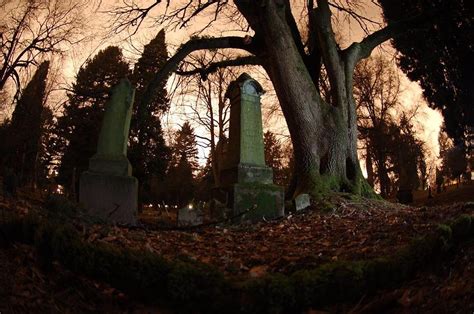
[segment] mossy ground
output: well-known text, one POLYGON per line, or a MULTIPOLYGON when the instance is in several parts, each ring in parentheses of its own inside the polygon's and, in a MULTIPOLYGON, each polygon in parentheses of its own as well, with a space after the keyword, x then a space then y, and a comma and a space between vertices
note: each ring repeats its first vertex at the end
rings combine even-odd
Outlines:
POLYGON ((58 261, 67 268, 73 271, 108 283, 114 287, 147 303, 165 303, 169 306, 185 311, 220 312, 233 308, 236 312, 259 313, 275 313, 301 311, 305 309, 322 307, 339 302, 355 301, 363 295, 384 288, 392 287, 412 277, 425 266, 446 257, 448 252, 463 241, 474 237, 474 226, 471 215, 462 215, 455 220, 440 226, 430 234, 415 239, 407 246, 395 253, 388 256, 356 261, 337 261, 324 264, 312 269, 303 269, 290 274, 268 274, 256 279, 240 280, 236 281, 226 277, 214 268, 192 260, 169 261, 157 255, 129 249, 120 249, 105 243, 87 243, 74 226, 29 216, 21 219, 13 218, 3 222, 2 228, 9 237, 9 242, 19 242, 34 245, 38 253, 38 262, 43 271, 50 271, 53 267, 53 261, 58 261))
MULTIPOLYGON (((376 200, 368 201, 346 194, 339 194, 339 202, 328 200, 335 206, 329 214, 323 215, 308 211, 294 221, 278 221, 256 225, 243 231, 238 229, 222 232, 235 246, 237 237, 244 238, 244 242, 254 242, 258 244, 253 250, 266 246, 281 239, 299 238, 298 227, 303 229, 301 235, 312 234, 307 228, 314 228, 323 223, 320 233, 315 233, 315 239, 330 238, 339 233, 337 227, 338 221, 344 222, 339 227, 350 234, 348 245, 353 245, 364 225, 373 223, 377 226, 368 230, 388 235, 396 231, 405 235, 412 227, 418 231, 413 234, 425 234, 414 238, 408 245, 405 239, 401 246, 391 243, 387 251, 380 250, 384 241, 375 234, 375 241, 382 242, 381 246, 374 246, 374 255, 347 255, 349 259, 340 254, 338 259, 321 260, 314 267, 308 264, 282 272, 269 271, 256 278, 234 277, 193 257, 176 259, 159 253, 143 252, 137 244, 151 237, 155 242, 158 235, 168 241, 163 233, 144 233, 144 238, 138 238, 126 245, 105 238, 113 238, 110 233, 122 230, 113 226, 98 229, 92 224, 93 233, 101 230, 104 241, 91 241, 89 231, 83 231, 84 225, 66 223, 72 219, 66 216, 53 220, 54 212, 61 208, 61 201, 56 209, 47 211, 45 215, 32 215, 18 219, 15 214, 1 225, 9 243, 29 243, 36 248, 38 265, 46 272, 51 271, 57 262, 76 273, 107 283, 138 300, 149 304, 164 303, 173 308, 185 312, 190 311, 212 313, 232 310, 236 312, 260 313, 298 312, 310 308, 321 308, 342 302, 355 302, 364 294, 369 295, 386 288, 396 287, 430 265, 442 263, 456 251, 456 247, 474 237, 474 227, 470 202, 459 206, 454 210, 447 209, 440 215, 439 210, 399 208, 376 200), (266 228, 272 237, 257 235, 258 241, 248 240, 246 232, 253 232, 266 228), (433 220, 435 214, 445 223, 436 227, 420 229, 421 225, 433 220), (386 229, 384 224, 373 219, 379 217, 388 217, 385 224, 393 222, 393 229, 386 229), (280 239, 274 230, 286 230, 280 239), (327 228, 336 228, 333 235, 327 233, 327 228), (451 221, 445 217, 458 217, 451 221), (360 220, 364 224, 356 225, 360 220)), ((189 246, 199 250, 197 243, 210 246, 205 231, 197 233, 182 233, 189 246)), ((348 251, 338 237, 339 248, 334 253, 348 251)), ((364 233, 362 238, 365 249, 371 243, 364 233)), ((227 255, 227 250, 222 248, 214 248, 221 255, 227 255)), ((280 243, 279 254, 284 256, 285 245, 280 243)), ((171 233, 170 237, 175 237, 181 233, 171 233)))

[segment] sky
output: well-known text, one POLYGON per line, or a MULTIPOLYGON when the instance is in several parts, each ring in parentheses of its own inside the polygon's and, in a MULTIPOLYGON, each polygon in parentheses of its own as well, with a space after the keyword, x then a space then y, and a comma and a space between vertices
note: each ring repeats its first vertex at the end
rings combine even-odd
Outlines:
MULTIPOLYGON (((92 57, 100 50, 109 45, 117 45, 121 47, 126 58, 133 63, 138 58, 143 45, 153 38, 163 25, 155 25, 150 19, 146 20, 135 35, 129 37, 129 33, 125 32, 114 34, 110 34, 110 26, 113 20, 108 11, 121 3, 121 0, 84 0, 89 4, 83 8, 83 18, 86 25, 85 36, 88 38, 79 45, 67 50, 63 56, 57 59, 56 63, 61 74, 60 84, 65 88, 73 82, 78 69, 84 64, 87 59, 92 57)), ((407 110, 412 110, 414 106, 419 106, 415 127, 419 138, 428 144, 428 160, 435 160, 438 153, 438 135, 442 117, 440 113, 429 108, 423 99, 421 90, 417 82, 410 82, 404 74, 400 72, 402 87, 402 105, 407 110)), ((354 20, 347 19, 335 12, 337 19, 334 24, 342 48, 362 39, 366 35, 354 20)), ((188 28, 167 29, 166 36, 169 53, 171 54, 201 26, 207 23, 211 16, 203 16, 194 20, 188 28)), ((267 92, 262 99, 264 114, 268 112, 269 108, 274 108, 277 103, 271 84, 265 77, 262 70, 252 72, 255 78, 261 82, 267 92)), ((165 126, 171 129, 176 129, 185 122, 187 112, 181 107, 172 102, 169 114, 163 118, 165 126)), ((280 135, 282 140, 287 139, 288 132, 282 114, 278 113, 264 119, 264 127, 280 135)), ((236 26, 226 20, 221 21, 217 20, 204 34, 209 34, 214 36, 236 34, 236 26)), ((375 21, 382 22, 381 10, 369 0, 363 0, 358 13, 375 21)), ((382 53, 396 65, 395 57, 396 51, 387 43, 373 53, 382 53)), ((59 90, 52 95, 52 103, 61 103, 65 96, 64 90, 59 90)), ((303 0, 293 0, 294 5, 293 10, 296 17, 300 16, 303 0)), ((199 151, 201 163, 205 163, 206 150, 201 147, 199 151)), ((159 16, 165 6, 161 5, 152 12, 151 16, 159 16)), ((149 3, 154 2, 145 0, 140 3, 149 3)), ((196 132, 203 132, 197 127, 196 132)), ((378 28, 374 24, 373 29, 378 28)), ((168 88, 172 88, 171 83, 168 88)))

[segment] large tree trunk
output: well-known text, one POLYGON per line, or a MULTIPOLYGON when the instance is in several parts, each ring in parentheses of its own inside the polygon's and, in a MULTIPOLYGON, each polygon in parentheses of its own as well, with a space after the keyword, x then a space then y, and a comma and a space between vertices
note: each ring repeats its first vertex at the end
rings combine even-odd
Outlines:
MULTIPOLYGON (((263 38, 260 58, 265 61, 263 65, 271 78, 290 132, 294 149, 296 179, 297 183, 294 193, 309 192, 316 195, 332 190, 360 193, 363 180, 357 157, 357 131, 354 102, 352 96, 352 69, 343 62, 334 68, 326 67, 332 78, 332 104, 328 104, 322 99, 304 62, 300 51, 295 43, 294 35, 286 20, 288 7, 278 1, 265 1, 265 5, 259 6, 258 1, 237 1, 240 10, 245 16, 257 34, 266 34, 263 38)), ((328 60, 333 56, 327 56, 328 60)))

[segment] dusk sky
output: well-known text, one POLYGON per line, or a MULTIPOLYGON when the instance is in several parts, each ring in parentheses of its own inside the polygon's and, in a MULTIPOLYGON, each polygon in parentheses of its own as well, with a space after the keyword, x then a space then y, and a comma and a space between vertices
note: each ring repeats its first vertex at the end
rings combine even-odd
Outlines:
MULTIPOLYGON (((98 1, 94 0, 86 3, 82 8, 83 20, 86 26, 84 31, 85 41, 67 50, 63 57, 55 57, 55 63, 60 81, 65 88, 73 81, 78 70, 88 58, 93 57, 99 50, 111 45, 117 45, 122 48, 126 58, 133 62, 137 59, 141 52, 142 47, 162 28, 168 24, 156 24, 155 19, 162 14, 165 6, 160 5, 152 11, 151 18, 146 18, 136 34, 130 35, 131 30, 125 30, 117 34, 111 31, 113 16, 109 12, 121 4, 121 1, 114 0, 98 1)), ((442 117, 439 112, 428 108, 423 98, 421 90, 417 83, 410 82, 403 73, 399 71, 402 84, 402 100, 403 106, 407 111, 412 110, 414 106, 420 105, 416 119, 416 128, 420 139, 426 142, 430 150, 428 160, 436 160, 438 153, 438 135, 442 117)), ((189 27, 168 27, 166 38, 170 55, 193 34, 207 24, 212 15, 203 15, 190 22, 189 27)), ((365 34, 357 22, 337 12, 333 12, 338 17, 334 29, 339 30, 340 46, 345 47, 356 41, 360 41, 365 34)), ((246 33, 237 31, 238 26, 225 19, 216 21, 200 35, 209 35, 214 36, 246 33)), ((172 103, 169 113, 163 119, 165 127, 175 129, 185 121, 187 112, 183 108, 172 103)), ((271 82, 261 75, 265 72, 261 69, 253 72, 254 76, 261 81, 267 91, 263 98, 263 108, 275 107, 277 101, 276 97, 272 91, 271 82)), ((269 119, 264 119, 265 128, 283 136, 283 141, 287 132, 284 120, 280 114, 276 114, 269 119)), ((370 1, 365 1, 364 5, 360 7, 360 14, 374 21, 382 22, 380 9, 370 1)), ((395 51, 391 48, 390 43, 386 43, 382 46, 374 50, 372 55, 383 54, 395 63, 395 51)), ((65 99, 65 91, 59 90, 50 96, 51 103, 57 105, 65 99)), ((301 1, 293 1, 295 13, 302 10, 301 1)), ((200 158, 203 163, 207 151, 200 148, 200 158)), ((368 25, 371 30, 377 29, 379 25, 368 25)), ((172 88, 173 79, 170 79, 168 88, 172 88)), ((195 131, 200 132, 199 127, 195 131)))

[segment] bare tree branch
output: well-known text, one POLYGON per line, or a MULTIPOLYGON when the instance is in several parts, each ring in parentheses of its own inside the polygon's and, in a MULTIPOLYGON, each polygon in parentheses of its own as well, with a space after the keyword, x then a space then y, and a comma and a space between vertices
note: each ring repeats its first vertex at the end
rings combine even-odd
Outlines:
POLYGON ((142 99, 140 106, 144 106, 151 96, 156 88, 164 79, 168 77, 170 73, 176 70, 180 62, 184 60, 189 54, 195 51, 202 50, 217 49, 228 48, 241 49, 251 53, 255 53, 255 48, 250 39, 245 37, 228 36, 230 37, 208 38, 204 38, 192 39, 181 46, 172 58, 171 57, 156 75, 147 88, 142 99))
POLYGON ((80 14, 81 3, 74 1, 66 1, 52 0, 47 2, 29 1, 21 1, 14 7, 8 7, 11 11, 6 15, 1 27, 0 34, 0 88, 1 90, 9 79, 13 80, 16 84, 17 88, 21 88, 19 79, 18 78, 19 74, 18 70, 26 68, 31 65, 36 65, 40 57, 54 53, 61 53, 68 47, 64 44, 72 45, 83 39, 81 35, 82 29, 82 20, 80 14))
MULTIPOLYGON (((170 28, 174 30, 178 28, 183 28, 188 26, 189 22, 197 16, 212 9, 214 10, 211 17, 209 17, 209 22, 200 29, 202 30, 208 28, 217 18, 220 13, 228 6, 229 0, 215 0, 199 1, 191 0, 181 1, 178 6, 173 7, 170 0, 166 0, 166 7, 163 14, 155 16, 150 12, 163 2, 162 0, 156 0, 146 6, 141 6, 137 4, 132 0, 123 0, 123 4, 105 13, 113 17, 111 25, 114 33, 118 33, 129 30, 130 37, 136 34, 138 30, 143 23, 146 17, 152 17, 154 24, 159 24, 166 29, 170 28)), ((176 0, 173 4, 177 3, 176 0)))
MULTIPOLYGON (((328 1, 326 0, 317 0, 318 6, 315 11, 315 16, 321 52, 327 73, 333 89, 333 95, 340 97, 343 95, 344 81, 343 77, 344 73, 342 66, 342 60, 339 53, 340 52, 331 24, 331 13, 328 1)), ((343 99, 337 99, 334 105, 343 103, 343 99)))
POLYGON ((412 17, 392 23, 381 29, 367 36, 360 43, 354 43, 343 51, 348 61, 350 60, 351 66, 353 69, 358 60, 369 57, 373 49, 382 43, 397 36, 405 34, 409 31, 413 31, 422 26, 425 22, 429 20, 431 15, 419 15, 412 17))
POLYGON ((353 8, 349 6, 352 4, 348 0, 349 7, 330 2, 329 5, 330 6, 342 12, 346 13, 356 21, 359 25, 362 30, 367 34, 369 33, 369 29, 368 24, 372 24, 381 27, 382 23, 366 17, 356 12, 357 11, 353 8))
MULTIPOLYGON (((112 23, 114 32, 119 33, 131 27, 133 27, 132 35, 136 34, 144 20, 149 14, 151 10, 152 10, 162 2, 162 0, 157 0, 148 6, 144 7, 139 6, 133 1, 123 0, 123 6, 118 7, 110 11, 106 12, 114 17, 114 19, 112 23)), ((169 1, 166 2, 169 4, 169 1)))
POLYGON ((198 74, 201 76, 202 80, 206 81, 209 74, 215 72, 219 69, 228 67, 250 65, 260 65, 261 63, 260 59, 255 56, 245 56, 234 59, 225 60, 211 63, 206 66, 202 68, 196 68, 192 70, 182 71, 176 71, 175 73, 179 75, 186 76, 194 75, 198 74))

